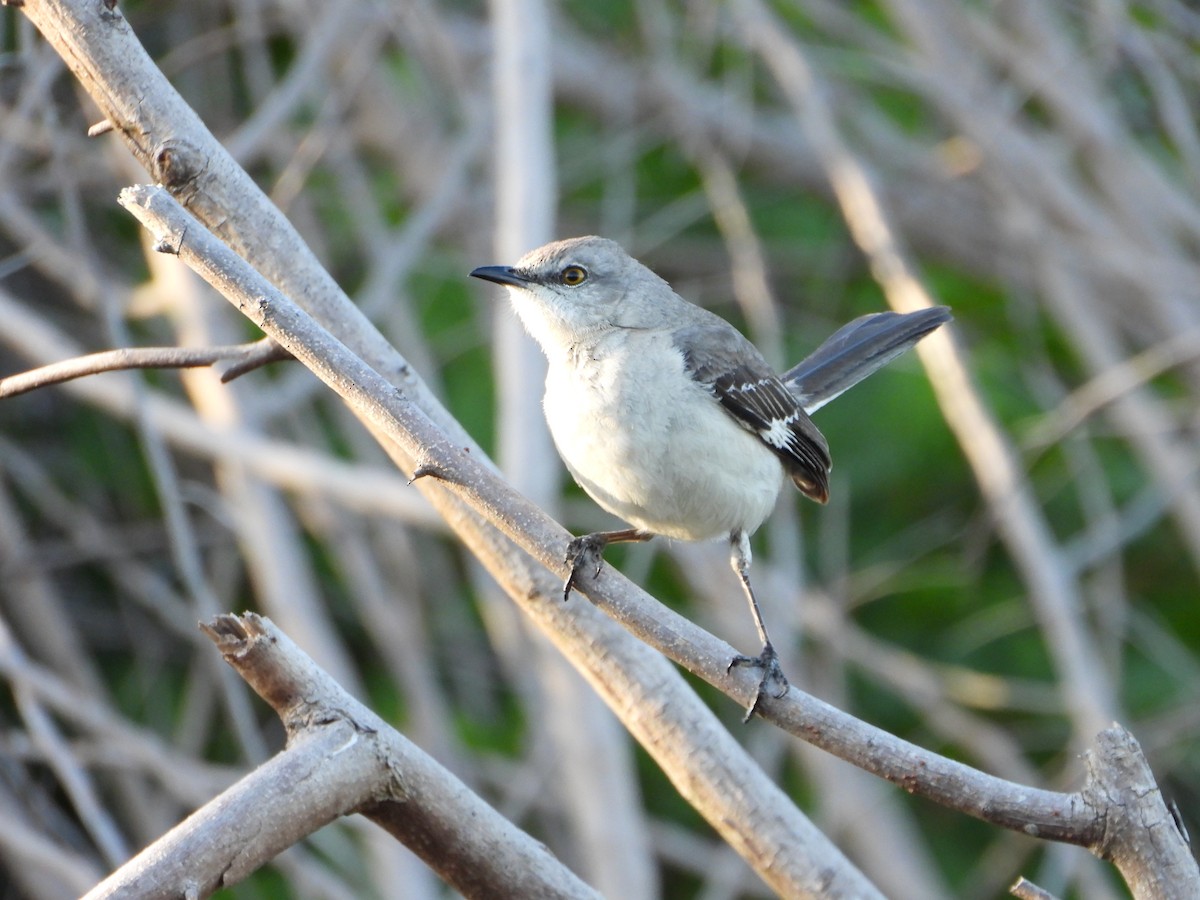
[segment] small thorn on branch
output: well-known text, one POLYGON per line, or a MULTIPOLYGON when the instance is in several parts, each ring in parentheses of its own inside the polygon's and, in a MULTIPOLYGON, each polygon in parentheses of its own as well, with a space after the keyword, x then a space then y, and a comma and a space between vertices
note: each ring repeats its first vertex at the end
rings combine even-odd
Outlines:
POLYGON ((87 137, 97 137, 115 130, 115 124, 109 119, 104 119, 90 126, 87 131, 87 137))
POLYGON ((443 470, 433 463, 421 463, 413 472, 407 483, 411 485, 418 480, 423 478, 430 477, 440 480, 451 480, 443 470))

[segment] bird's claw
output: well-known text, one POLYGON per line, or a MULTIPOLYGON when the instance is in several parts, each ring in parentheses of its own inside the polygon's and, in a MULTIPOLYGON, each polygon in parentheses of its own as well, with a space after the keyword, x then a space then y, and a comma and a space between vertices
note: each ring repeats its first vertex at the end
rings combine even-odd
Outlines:
POLYGON ((570 573, 564 584, 563 593, 563 601, 567 601, 572 590, 579 584, 581 573, 594 563, 593 579, 599 577, 603 560, 602 555, 605 544, 596 539, 596 535, 589 534, 573 539, 568 546, 565 562, 571 567, 570 573))
POLYGON ((771 643, 767 642, 763 647, 758 657, 739 655, 734 657, 727 667, 727 673, 735 667, 745 667, 761 668, 763 672, 753 701, 747 710, 742 723, 748 722, 758 709, 763 697, 768 691, 768 687, 772 682, 777 686, 771 693, 774 698, 779 699, 786 695, 789 689, 789 683, 780 666, 778 656, 771 643))

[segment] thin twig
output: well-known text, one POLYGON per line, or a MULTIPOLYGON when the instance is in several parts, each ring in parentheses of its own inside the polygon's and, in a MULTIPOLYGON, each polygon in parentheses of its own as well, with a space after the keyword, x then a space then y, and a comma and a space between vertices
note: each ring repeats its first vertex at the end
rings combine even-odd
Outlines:
POLYGON ((291 356, 268 337, 257 341, 231 346, 207 348, 168 347, 124 348, 99 352, 55 363, 0 379, 0 400, 56 384, 105 372, 138 369, 194 368, 210 366, 222 361, 235 360, 234 366, 222 375, 222 381, 228 381, 270 362, 286 359, 291 356))
POLYGON ((1021 900, 1058 900, 1054 895, 1026 879, 1022 875, 1009 889, 1009 893, 1021 900))

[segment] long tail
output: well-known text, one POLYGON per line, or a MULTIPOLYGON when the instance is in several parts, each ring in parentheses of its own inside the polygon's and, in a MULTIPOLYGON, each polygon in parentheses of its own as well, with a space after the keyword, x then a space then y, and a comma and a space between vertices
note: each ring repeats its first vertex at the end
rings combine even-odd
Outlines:
POLYGON ((953 318, 949 308, 940 306, 909 313, 883 312, 859 317, 841 328, 804 360, 783 374, 782 380, 808 413, 814 412, 913 346, 922 338, 953 318))

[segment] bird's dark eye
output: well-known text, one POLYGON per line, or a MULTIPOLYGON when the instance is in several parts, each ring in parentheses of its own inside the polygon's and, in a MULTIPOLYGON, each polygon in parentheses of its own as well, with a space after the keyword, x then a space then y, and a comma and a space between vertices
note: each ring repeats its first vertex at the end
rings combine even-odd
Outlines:
POLYGON ((565 267, 560 274, 560 280, 562 284, 569 286, 577 286, 583 283, 587 279, 588 275, 587 271, 582 267, 577 265, 573 265, 565 267))

